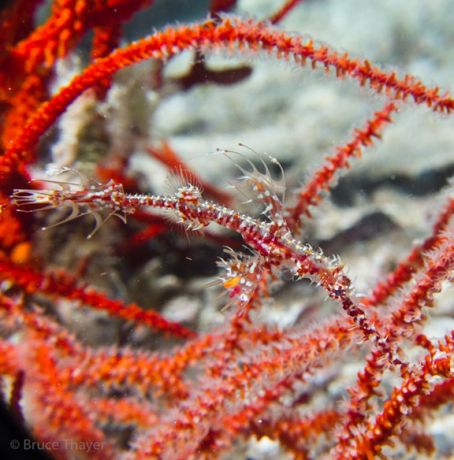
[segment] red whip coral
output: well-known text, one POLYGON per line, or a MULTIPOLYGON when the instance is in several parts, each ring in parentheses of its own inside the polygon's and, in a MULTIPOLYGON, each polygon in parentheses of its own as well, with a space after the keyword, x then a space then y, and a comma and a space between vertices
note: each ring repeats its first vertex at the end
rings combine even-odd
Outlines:
MULTIPOLYGON (((0 58, 2 137, 0 208, 0 366, 3 400, 30 434, 57 458, 115 458, 172 459, 239 458, 245 448, 256 458, 264 444, 276 457, 370 459, 404 455, 413 448, 420 454, 450 455, 454 446, 441 444, 433 434, 432 418, 445 415, 452 401, 454 381, 452 311, 447 294, 454 267, 452 187, 438 196, 431 190, 425 206, 432 211, 432 232, 406 252, 390 240, 404 233, 394 219, 378 214, 362 216, 356 211, 372 194, 370 187, 387 187, 361 170, 363 198, 359 205, 338 205, 337 220, 359 215, 359 222, 337 235, 328 225, 347 170, 362 159, 400 120, 401 112, 423 106, 435 119, 441 113, 451 121, 454 97, 410 74, 402 74, 276 26, 313 2, 283 1, 268 18, 243 19, 234 1, 210 1, 207 18, 190 24, 170 25, 134 42, 122 42, 123 26, 137 11, 153 12, 158 6, 150 1, 54 1, 47 20, 35 28, 36 0, 22 25, 15 5, 8 5, 0 16, 5 47, 0 58), (210 58, 221 51, 228 59, 259 54, 310 72, 321 70, 334 81, 350 82, 361 89, 360 97, 380 99, 381 106, 323 159, 302 185, 288 157, 276 158, 239 143, 239 152, 221 148, 198 169, 168 140, 159 138, 156 119, 162 106, 206 87, 234 92, 254 78, 261 61, 216 68, 210 58), (442 310, 446 323, 432 338, 430 315, 442 310), (184 74, 167 73, 184 53, 192 53, 184 74), (367 267, 368 294, 348 269, 367 267), (171 190, 160 191, 161 167, 173 176, 171 190), (213 162, 227 160, 227 166, 216 178, 206 174, 213 162), (76 75, 57 85, 68 63, 80 68, 76 75), (349 259, 348 250, 361 252, 346 265, 336 252, 349 259), (87 63, 75 62, 73 51, 83 51, 87 63), (373 246, 386 248, 379 263, 373 246), (93 31, 92 43, 81 40, 87 31, 93 31), (55 148, 56 125, 60 131, 59 149, 55 148)), ((198 128, 189 117, 185 122, 206 134, 210 123, 198 128)), ((382 208, 399 217, 406 209, 393 212, 387 200, 382 208)))

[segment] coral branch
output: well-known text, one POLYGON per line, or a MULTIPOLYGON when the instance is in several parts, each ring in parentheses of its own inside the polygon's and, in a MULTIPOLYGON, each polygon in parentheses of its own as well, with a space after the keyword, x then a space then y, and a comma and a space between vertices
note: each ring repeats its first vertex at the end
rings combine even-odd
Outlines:
POLYGON ((57 296, 77 301, 97 309, 105 311, 111 315, 130 321, 135 321, 153 328, 179 337, 186 338, 193 337, 195 334, 180 324, 169 321, 162 317, 159 313, 149 310, 144 310, 134 304, 127 305, 118 300, 111 300, 103 294, 89 288, 77 287, 77 281, 68 275, 64 274, 47 274, 39 273, 27 268, 15 265, 6 261, 0 261, 0 276, 4 279, 9 279, 29 293, 41 292, 51 296, 57 296))
MULTIPOLYGON (((387 277, 381 269, 395 264, 395 243, 382 227, 374 228, 375 241, 363 241, 364 220, 327 246, 347 256, 355 271, 367 271, 367 279, 378 278, 367 297, 360 296, 340 259, 308 244, 332 234, 333 218, 346 222, 371 207, 363 200, 352 208, 324 208, 322 225, 301 225, 312 218, 311 212, 334 187, 337 179, 394 121, 394 114, 416 103, 449 115, 454 111, 454 97, 413 77, 384 69, 314 40, 273 27, 298 5, 305 9, 307 1, 285 0, 267 22, 224 15, 236 6, 237 0, 212 0, 204 5, 208 18, 191 25, 171 25, 129 44, 125 22, 153 0, 55 0, 37 12, 41 0, 10 0, 0 11, 0 116, 1 120, 0 191, 0 383, 2 396, 19 421, 58 458, 98 458, 203 460, 242 456, 250 443, 277 448, 297 458, 371 459, 388 455, 387 449, 399 441, 399 455, 431 455, 441 446, 431 424, 435 418, 444 427, 454 395, 454 330, 438 343, 430 334, 440 337, 450 329, 449 293, 441 292, 452 279, 454 268, 454 202, 452 188, 428 239, 416 245, 387 277), (264 55, 294 67, 307 66, 367 88, 363 95, 380 95, 383 104, 344 144, 334 149, 303 187, 286 191, 286 183, 295 183, 290 152, 282 153, 285 162, 247 147, 247 154, 219 148, 241 173, 231 194, 201 179, 206 171, 191 169, 169 145, 195 135, 200 149, 217 123, 194 124, 193 113, 204 106, 215 85, 229 99, 217 98, 209 113, 233 114, 249 100, 269 118, 281 111, 280 70, 250 60, 250 55, 264 55), (158 142, 157 134, 170 139, 147 152, 181 179, 170 194, 145 188, 160 184, 152 165, 141 163, 144 151, 158 142), (94 288, 105 270, 117 296, 160 304, 163 314, 112 298, 94 288), (125 320, 113 329, 99 331, 99 322, 71 315, 79 305, 125 320), (247 57, 247 62, 221 67, 231 54, 247 57), (182 76, 174 77, 168 61, 188 66, 182 76), (74 269, 75 276, 50 268, 55 262, 74 269), (191 328, 169 320, 176 310, 191 328), (61 82, 82 65, 84 69, 62 88, 61 82), (190 114, 174 113, 190 99, 190 114), (64 123, 44 136, 66 110, 64 123), (70 105, 81 95, 88 100, 71 110, 70 105), (43 180, 51 172, 73 177, 43 180), (159 234, 158 238, 140 251, 136 247, 159 234), (80 44, 84 59, 71 59, 80 44), (211 54, 224 54, 212 69, 211 54), (83 234, 93 218, 94 228, 85 240, 83 234), (54 230, 33 234, 34 229, 62 226, 54 230), (126 69, 149 58, 157 62, 126 69), (126 224, 121 227, 108 220, 116 216, 126 224), (438 304, 437 320, 426 324, 438 304), (187 340, 178 342, 157 332, 187 340), (249 201, 239 204, 239 194, 249 201)), ((410 197, 393 197, 384 205, 402 214, 400 238, 413 237, 423 228, 416 207, 424 208, 423 218, 438 208, 438 197, 419 198, 406 208, 410 197)), ((326 98, 306 93, 323 86, 323 80, 306 85, 292 103, 319 130, 324 130, 323 142, 330 143, 328 128, 343 113, 331 111, 328 124, 318 118, 326 98)), ((284 151, 301 133, 278 130, 289 121, 281 117, 261 141, 282 142, 272 153, 284 151)), ((165 3, 154 8, 148 30, 164 21, 165 3)), ((434 172, 414 177, 414 183, 436 182, 434 172)), ((421 127, 433 140, 437 133, 428 122, 421 127)), ((316 2, 310 8, 334 8, 334 2, 316 2)), ((316 20, 329 25, 332 11, 328 11, 316 20)), ((437 172, 446 177, 453 171, 449 163, 437 172)), ((367 187, 371 178, 364 168, 360 181, 367 187)), ((172 10, 173 20, 182 20, 177 8, 172 10)), ((239 119, 250 136, 258 134, 239 119)), ((215 134, 231 136, 230 126, 215 134)), ((374 179, 373 188, 388 184, 374 179)), ((410 161, 404 155, 400 168, 410 161)), ((217 177, 231 173, 227 167, 217 177)))
MULTIPOLYGON (((447 278, 454 269, 454 243, 449 241, 442 241, 436 251, 426 261, 427 268, 421 275, 414 280, 414 284, 407 294, 395 302, 399 306, 385 319, 383 329, 383 336, 387 337, 388 346, 392 346, 403 336, 411 336, 415 329, 424 319, 422 312, 423 307, 432 307, 434 293, 440 290, 440 283, 447 278)), ((343 459, 344 451, 354 440, 354 435, 365 422, 366 415, 371 409, 370 399, 381 394, 378 389, 384 372, 389 365, 381 350, 374 350, 368 358, 363 371, 359 372, 356 385, 349 389, 350 399, 342 428, 338 434, 338 444, 336 448, 336 456, 343 459)), ((406 372, 407 365, 403 365, 401 371, 406 372)), ((445 234, 443 239, 447 239, 445 234)))
POLYGON ((90 6, 86 0, 60 0, 55 3, 50 17, 44 24, 36 29, 33 33, 17 44, 11 53, 14 59, 24 61, 26 71, 31 74, 38 65, 45 61, 46 66, 51 67, 57 58, 65 56, 67 53, 89 28, 108 24, 113 21, 122 22, 128 19, 136 11, 146 5, 152 4, 152 0, 118 0, 96 1, 90 6))
POLYGON ((28 121, 21 134, 14 141, 0 161, 0 171, 2 175, 9 174, 20 161, 27 161, 28 153, 41 136, 76 97, 99 82, 111 77, 118 70, 149 58, 166 59, 187 49, 195 49, 200 48, 208 50, 242 48, 248 47, 253 52, 263 51, 274 54, 283 59, 293 59, 300 64, 304 64, 308 59, 315 66, 320 63, 325 69, 334 69, 338 77, 348 76, 358 81, 362 85, 368 84, 374 91, 381 92, 384 88, 393 98, 402 99, 411 96, 416 104, 424 104, 437 111, 450 113, 454 108, 454 100, 449 94, 439 95, 439 88, 428 88, 416 78, 408 75, 401 79, 393 72, 385 72, 367 62, 351 58, 346 53, 341 55, 324 45, 315 45, 312 40, 304 40, 253 21, 245 21, 235 18, 225 18, 218 23, 210 20, 201 24, 171 28, 155 34, 116 51, 91 65, 47 102, 43 104, 28 121))
POLYGON ((71 438, 74 442, 69 449, 79 450, 78 446, 88 442, 97 443, 104 448, 96 449, 91 453, 92 458, 105 459, 112 457, 112 450, 101 430, 97 428, 91 420, 87 410, 77 403, 73 393, 60 384, 59 370, 57 368, 56 361, 49 346, 45 343, 30 338, 30 342, 24 340, 21 349, 27 364, 27 386, 31 386, 28 394, 32 396, 32 404, 35 412, 34 416, 40 419, 40 423, 35 424, 34 434, 40 439, 47 441, 57 441, 50 444, 57 455, 59 450, 64 451, 68 448, 62 440, 71 438))
POLYGON ((303 0, 287 0, 269 19, 272 24, 276 24, 280 22, 303 0))
POLYGON ((298 228, 301 216, 306 215, 310 217, 309 207, 318 205, 322 198, 321 192, 332 189, 339 174, 342 169, 348 169, 350 166, 349 160, 354 157, 361 157, 363 147, 367 147, 373 144, 374 138, 380 138, 384 126, 392 122, 391 115, 398 110, 397 104, 393 102, 389 102, 380 110, 376 112, 372 118, 368 120, 363 128, 355 130, 353 136, 352 140, 343 146, 337 148, 336 154, 326 157, 325 161, 319 169, 314 172, 311 179, 298 194, 296 205, 286 211, 289 213, 288 218, 292 228, 298 228))
POLYGON ((319 330, 295 340, 288 341, 289 345, 280 349, 278 353, 272 353, 255 362, 242 363, 241 367, 218 382, 212 382, 201 390, 189 401, 184 403, 180 409, 177 420, 172 418, 162 423, 159 429, 138 439, 135 446, 135 451, 128 458, 147 458, 154 456, 164 456, 171 451, 180 453, 178 458, 187 458, 200 443, 208 427, 216 426, 220 415, 228 403, 231 411, 237 405, 241 405, 265 386, 268 387, 292 374, 308 371, 313 368, 321 365, 328 352, 332 358, 338 349, 348 345, 353 338, 351 332, 336 323, 330 331, 334 334, 321 335, 319 330), (176 426, 178 433, 174 432, 176 426))
POLYGON ((410 414, 417 406, 419 400, 430 388, 431 377, 438 376, 451 379, 453 375, 453 360, 452 356, 454 352, 454 333, 446 337, 444 342, 440 343, 435 353, 427 355, 420 365, 412 367, 400 387, 394 389, 389 400, 385 402, 383 410, 369 425, 366 434, 355 439, 357 450, 338 458, 361 459, 367 459, 373 456, 379 455, 384 445, 389 444, 389 438, 396 433, 405 417, 410 414))
POLYGON ((281 418, 277 421, 269 420, 261 420, 253 425, 253 431, 259 436, 267 436, 272 439, 278 439, 283 446, 292 453, 299 455, 295 458, 302 459, 309 459, 308 448, 314 441, 322 435, 328 437, 332 429, 339 421, 341 417, 340 413, 334 410, 325 410, 304 418, 293 417, 281 418))
POLYGON ((373 290, 363 302, 369 306, 377 306, 385 301, 408 281, 419 268, 423 266, 425 258, 423 255, 435 249, 442 243, 445 238, 444 232, 445 232, 454 212, 454 199, 450 198, 434 224, 432 235, 428 238, 420 245, 415 246, 407 257, 399 263, 396 269, 384 280, 377 283, 373 290))

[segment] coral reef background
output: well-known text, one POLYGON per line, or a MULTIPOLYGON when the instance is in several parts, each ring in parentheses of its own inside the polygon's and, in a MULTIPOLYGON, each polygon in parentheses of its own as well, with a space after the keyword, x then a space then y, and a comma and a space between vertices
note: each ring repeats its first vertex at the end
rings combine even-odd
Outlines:
MULTIPOLYGON (((274 157, 285 170, 286 197, 309 180, 326 157, 351 139, 352 132, 382 108, 388 97, 349 79, 280 60, 259 51, 233 49, 186 51, 165 62, 150 60, 120 70, 104 88, 83 93, 40 140, 35 159, 27 168, 32 179, 78 180, 78 174, 102 183, 113 177, 133 192, 174 195, 187 181, 200 185, 205 194, 253 216, 260 216, 262 202, 248 190, 245 197, 237 176, 251 170, 246 158, 262 171, 265 162, 277 184, 282 175, 274 157), (199 79, 191 71, 197 62, 204 62, 206 74, 199 79), (79 173, 53 177, 51 173, 66 167, 79 173), (179 178, 176 166, 190 169, 179 178), (172 159, 174 151, 182 161, 172 159)), ((225 294, 237 281, 224 275, 231 261, 223 248, 228 245, 238 254, 254 255, 238 236, 212 225, 206 233, 188 230, 171 217, 156 221, 139 212, 128 218, 127 225, 112 217, 87 239, 93 228, 93 215, 54 226, 65 217, 66 209, 25 215, 30 251, 24 258, 5 251, 8 260, 44 273, 65 270, 85 287, 104 292, 109 298, 138 305, 205 337, 230 330, 235 321, 240 296, 225 294), (227 264, 219 266, 219 257, 227 258, 227 264)), ((368 294, 417 244, 431 234, 434 221, 454 191, 448 180, 454 173, 454 132, 450 114, 437 114, 408 100, 393 115, 381 138, 376 140, 324 196, 324 201, 303 218, 303 239, 329 256, 340 255, 359 298, 368 294)), ((296 35, 307 34, 319 42, 382 66, 387 71, 415 75, 426 83, 454 93, 454 8, 450 0, 415 1, 307 0, 295 7, 278 26, 296 35)), ((162 374, 172 375, 182 340, 156 331, 145 322, 137 324, 108 314, 117 308, 73 293, 71 282, 62 279, 34 282, 39 288, 27 289, 21 271, 2 277, 2 336, 6 345, 20 343, 26 321, 18 312, 17 324, 6 315, 23 303, 27 312, 43 312, 57 338, 63 329, 89 350, 121 355, 133 349, 137 361, 151 362, 156 356, 170 359, 162 374)), ((195 357, 183 379, 197 399, 199 386, 221 385, 238 369, 244 369, 244 378, 256 359, 285 353, 303 330, 311 331, 339 312, 339 305, 309 280, 297 279, 290 270, 273 279, 257 310, 252 312, 246 331, 230 355, 209 342, 206 355, 195 357), (263 327, 270 334, 291 331, 274 346, 255 342, 251 350, 247 335, 263 327)), ((316 442, 308 453, 296 443, 287 445, 264 424, 288 415, 308 418, 324 409, 342 410, 370 350, 353 347, 338 359, 309 372, 236 438, 224 459, 318 458, 330 452, 330 438, 340 434, 326 430, 326 442, 316 442)), ((106 376, 100 367, 91 374, 95 383, 87 391, 74 388, 75 398, 86 410, 93 396, 126 401, 134 397, 143 402, 146 415, 131 415, 126 424, 113 418, 114 409, 92 408, 102 429, 112 444, 104 453, 106 459, 138 447, 145 434, 156 437, 155 412, 170 424, 194 399, 181 397, 179 384, 163 384, 164 397, 146 380, 109 384, 116 368, 105 355, 106 376), (145 428, 129 422, 140 419, 145 428)), ((169 25, 205 20, 210 2, 157 1, 126 24, 122 45, 169 25)), ((436 342, 454 330, 453 289, 447 275, 431 304, 429 318, 418 331, 436 342)), ((84 69, 90 56, 90 35, 55 65, 48 82, 53 95, 84 69)), ((433 437, 437 458, 451 458, 454 452, 452 399, 426 423, 424 433, 433 437)), ((41 388, 35 383, 25 391, 19 407, 26 424, 38 439, 53 439, 59 436, 36 428, 40 421, 39 407, 28 394, 41 388)), ((231 13, 242 17, 269 18, 284 2, 239 0, 231 13)), ((223 419, 213 427, 191 458, 216 458, 216 437, 223 419)), ((383 456, 397 458, 423 458, 424 452, 405 448, 385 445, 383 456)), ((259 395, 252 391, 223 407, 225 418, 259 395)), ((405 378, 387 370, 382 385, 386 395, 405 378)), ((3 395, 11 404, 17 383, 9 375, 3 379, 3 395)), ((77 367, 68 357, 47 366, 68 366, 77 382, 77 367)), ((410 360, 421 358, 414 342, 405 350, 410 360)), ((37 15, 44 24, 51 13, 46 1, 37 15)), ((377 398, 370 411, 383 409, 383 399, 377 398)), ((400 300, 409 292, 414 282, 398 292, 400 300)), ((175 439, 188 427, 175 425, 175 439)), ((422 447, 422 437, 406 443, 422 447)), ((33 362, 23 349, 18 356, 33 362)), ((55 451, 53 455, 64 457, 68 452, 55 451)))

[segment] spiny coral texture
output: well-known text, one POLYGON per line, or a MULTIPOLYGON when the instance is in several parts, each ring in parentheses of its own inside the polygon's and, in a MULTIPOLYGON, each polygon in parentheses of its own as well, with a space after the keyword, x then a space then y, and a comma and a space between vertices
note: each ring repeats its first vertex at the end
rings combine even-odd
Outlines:
MULTIPOLYGON (((453 96, 410 75, 401 75, 274 26, 293 12, 299 1, 283 2, 267 21, 222 15, 236 6, 234 1, 212 1, 207 19, 192 25, 171 26, 117 49, 123 22, 152 1, 55 1, 45 23, 34 29, 33 14, 40 1, 32 2, 27 21, 18 20, 17 1, 1 12, 3 48, 0 64, 2 127, 0 243, 0 317, 1 321, 0 362, 4 399, 22 418, 36 439, 47 443, 56 458, 160 458, 164 459, 233 458, 247 445, 267 440, 283 454, 299 458, 369 459, 409 453, 431 454, 439 447, 430 435, 431 419, 449 410, 454 390, 454 330, 432 339, 423 328, 430 323, 426 311, 437 306, 437 297, 451 279, 454 266, 453 214, 454 200, 449 191, 430 204, 440 209, 429 234, 373 286, 361 297, 340 258, 306 243, 315 216, 326 213, 320 205, 345 171, 382 136, 402 108, 420 105, 451 118, 454 104, 453 96), (352 81, 384 99, 382 107, 351 133, 350 139, 327 156, 303 186, 286 188, 284 172, 277 159, 251 151, 241 144, 238 152, 222 151, 241 175, 230 192, 202 178, 203 174, 186 164, 165 140, 142 149, 178 177, 174 192, 153 195, 132 172, 132 158, 139 145, 108 128, 101 114, 113 117, 137 117, 140 101, 130 113, 126 100, 141 84, 114 79, 118 71, 150 59, 153 64, 140 70, 155 103, 204 83, 234 86, 249 77, 254 68, 244 64, 225 70, 210 70, 204 59, 217 50, 240 55, 262 54, 316 71, 318 67, 336 79, 352 81), (192 315, 186 324, 165 318, 159 311, 116 299, 148 259, 159 260, 159 245, 173 242, 166 255, 185 265, 196 262, 179 254, 188 235, 214 247, 230 246, 220 260, 215 283, 198 291, 224 291, 228 298, 207 297, 199 315, 218 309, 224 321, 206 330, 192 315), (86 31, 94 30, 89 64, 68 83, 49 96, 49 85, 63 58, 73 51, 86 31), (72 154, 61 157, 52 150, 61 174, 51 179, 40 176, 51 141, 38 142, 61 116, 62 135, 58 151, 66 144, 72 154), (300 298, 284 305, 281 320, 296 302, 300 316, 277 328, 266 316, 284 289, 300 298), (103 319, 118 334, 112 339, 81 334, 74 318, 81 307, 91 320, 90 331, 103 319), (184 51, 195 55, 184 77, 168 78, 164 71, 167 64, 184 51), (239 210, 246 195, 256 209, 239 210), (313 323, 317 310, 332 316, 313 323), (141 246, 144 253, 135 259, 128 253, 141 246), (358 368, 356 379, 348 374, 349 365, 358 368), (112 151, 111 145, 124 145, 125 151, 112 151), (120 109, 112 101, 115 96, 124 102, 120 109), (101 311, 107 316, 89 316, 101 311)), ((438 455, 450 455, 448 445, 438 455)), ((150 302, 142 292, 141 302, 150 302)))

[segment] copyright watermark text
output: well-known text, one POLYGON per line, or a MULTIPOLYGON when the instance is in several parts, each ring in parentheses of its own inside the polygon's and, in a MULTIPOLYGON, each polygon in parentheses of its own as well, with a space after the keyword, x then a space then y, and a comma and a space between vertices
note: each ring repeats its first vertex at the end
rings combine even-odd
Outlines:
POLYGON ((14 450, 20 450, 18 449, 34 451, 35 450, 77 450, 89 453, 94 451, 103 449, 105 443, 97 441, 77 441, 72 439, 48 441, 37 441, 29 439, 12 439, 10 442, 10 448, 14 450))

